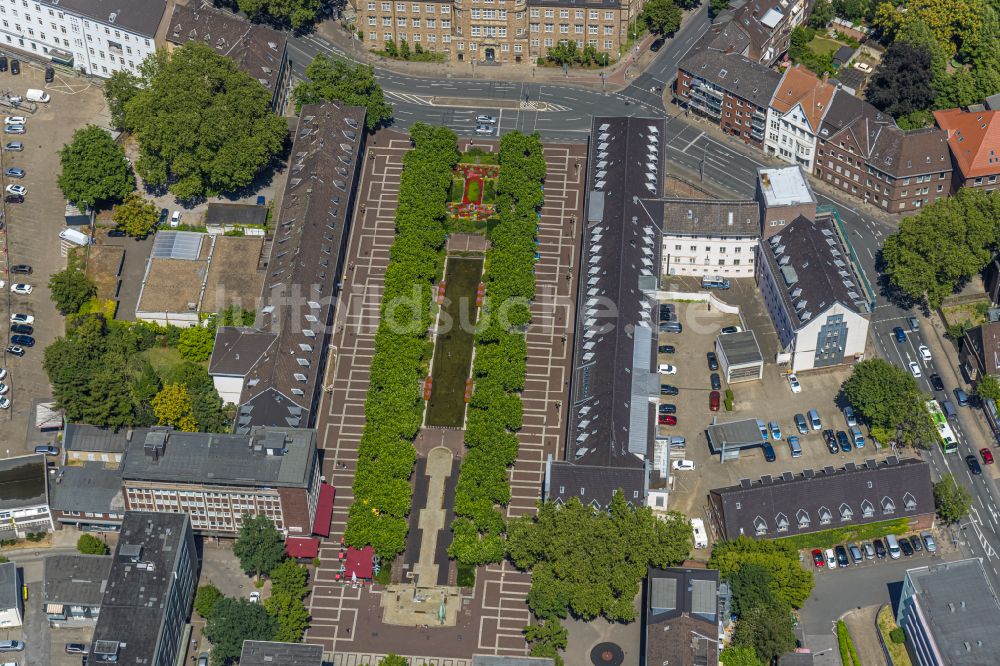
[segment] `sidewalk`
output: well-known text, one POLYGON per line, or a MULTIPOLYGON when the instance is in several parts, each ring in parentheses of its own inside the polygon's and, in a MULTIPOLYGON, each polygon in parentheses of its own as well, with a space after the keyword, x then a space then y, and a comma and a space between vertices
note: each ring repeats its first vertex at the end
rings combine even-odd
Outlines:
MULTIPOLYGON (((539 67, 534 62, 517 64, 508 63, 493 65, 483 64, 472 61, 443 63, 409 62, 381 57, 371 52, 337 21, 324 21, 317 26, 315 35, 331 42, 344 51, 352 58, 398 74, 426 78, 446 79, 451 78, 464 78, 519 82, 562 83, 617 92, 628 86, 630 81, 642 73, 657 54, 651 51, 649 47, 658 37, 650 32, 634 44, 627 56, 605 68, 584 70, 570 68, 566 73, 558 66, 539 67), (602 71, 607 79, 602 81, 602 71)), ((685 11, 678 33, 687 25, 694 10, 685 11)))
POLYGON ((843 617, 855 646, 860 663, 866 666, 888 666, 883 650, 876 632, 876 617, 880 606, 876 605, 862 608, 846 613, 843 617))

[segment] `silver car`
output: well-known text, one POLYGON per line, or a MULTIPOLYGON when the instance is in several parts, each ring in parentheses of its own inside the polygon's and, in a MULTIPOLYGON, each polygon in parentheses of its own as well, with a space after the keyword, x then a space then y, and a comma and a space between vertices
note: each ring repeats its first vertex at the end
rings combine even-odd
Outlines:
POLYGON ((491 125, 478 124, 475 129, 475 133, 479 135, 494 135, 494 129, 491 125))
POLYGON ((497 117, 490 115, 481 114, 476 116, 476 120, 477 124, 496 124, 498 121, 497 117))

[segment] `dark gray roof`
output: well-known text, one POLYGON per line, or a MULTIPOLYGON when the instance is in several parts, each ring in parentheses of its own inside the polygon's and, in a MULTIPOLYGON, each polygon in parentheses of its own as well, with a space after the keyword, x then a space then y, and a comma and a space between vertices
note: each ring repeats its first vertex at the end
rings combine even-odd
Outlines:
POLYGON ((759 107, 767 108, 781 79, 781 75, 741 55, 724 53, 710 48, 700 49, 696 47, 679 63, 679 69, 718 86, 733 95, 750 102, 759 107))
POLYGON ((710 48, 723 53, 733 53, 746 56, 750 45, 750 39, 746 32, 735 22, 730 20, 718 25, 712 26, 709 31, 694 48, 710 48))
MULTIPOLYGON (((659 119, 594 117, 592 127, 588 181, 589 206, 577 298, 578 302, 569 422, 572 444, 567 447, 566 460, 592 466, 618 466, 641 467, 641 460, 633 453, 644 455, 647 449, 649 400, 648 391, 656 382, 648 379, 655 370, 653 353, 656 335, 651 335, 661 244, 662 211, 654 200, 660 195, 664 154, 664 122, 659 119), (647 399, 631 400, 636 391, 645 395, 647 399), (632 413, 637 409, 647 410, 645 415, 632 413)), ((601 493, 609 498, 613 488, 605 488, 601 493)))
POLYGON ((592 465, 562 461, 551 461, 547 470, 545 501, 564 502, 576 496, 585 504, 597 503, 600 508, 607 507, 610 503, 614 492, 619 489, 623 491, 624 499, 634 505, 642 505, 645 500, 644 492, 646 470, 642 467, 615 467, 604 465, 592 465))
POLYGON ((42 4, 49 6, 55 9, 75 13, 109 26, 126 29, 150 38, 155 35, 166 8, 167 0, 129 0, 125 3, 120 0, 41 0, 42 4))
MULTIPOLYGON (((268 210, 266 206, 247 204, 221 203, 213 202, 208 204, 207 212, 204 221, 206 225, 222 225, 226 224, 245 225, 265 225, 268 210)), ((179 10, 188 8, 178 5, 175 9, 175 14, 179 10)))
POLYGON ((217 329, 208 371, 210 375, 235 376, 244 377, 262 357, 274 343, 277 337, 275 333, 260 331, 255 328, 222 326, 217 329))
POLYGON ((239 661, 240 666, 323 666, 323 646, 318 644, 305 644, 259 641, 246 640, 243 644, 242 651, 239 661))
MULTIPOLYGON (((923 624, 932 637, 945 663, 951 666, 973 666, 996 663, 996 656, 1000 649, 1000 635, 995 630, 1000 622, 1000 605, 980 560, 975 558, 957 561, 936 563, 928 566, 907 570, 906 577, 913 586, 916 601, 924 618, 923 624)), ((901 600, 904 613, 909 613, 909 600, 901 600)))
POLYGON ((269 486, 309 488, 316 458, 316 432, 309 429, 259 427, 245 434, 224 434, 173 432, 168 434, 150 433, 144 442, 133 440, 125 457, 122 477, 126 481, 159 481, 252 486, 269 486))
POLYGON ((868 157, 880 134, 893 130, 895 123, 891 116, 883 113, 864 100, 839 89, 831 101, 820 127, 820 139, 839 147, 843 132, 849 134, 864 158, 868 157))
POLYGON ((118 466, 107 467, 102 462, 88 462, 81 466, 63 466, 49 485, 49 505, 52 510, 100 513, 123 513, 125 508, 122 492, 122 469, 118 466))
POLYGON ((813 666, 814 662, 814 655, 811 653, 787 653, 778 657, 778 666, 813 666))
POLYGON ((0 609, 8 609, 19 607, 21 600, 22 591, 16 563, 12 562, 0 563, 0 609))
POLYGON ((554 666, 554 659, 542 657, 523 657, 493 656, 475 655, 472 660, 472 666, 554 666))
POLYGON ((847 63, 855 53, 856 49, 846 45, 843 45, 834 52, 833 59, 833 63, 841 65, 847 63))
POLYGON ((894 126, 880 134, 873 148, 869 161, 873 167, 898 178, 922 174, 952 171, 952 166, 946 131, 935 128, 926 128, 906 132, 894 126))
POLYGON ((985 98, 985 105, 986 109, 991 110, 1000 110, 1000 93, 995 94, 985 98))
POLYGON ((85 606, 100 606, 110 572, 113 559, 111 555, 90 555, 75 554, 71 555, 49 555, 43 559, 43 582, 44 604, 52 603, 85 606))
POLYGON ((855 93, 859 92, 865 83, 867 77, 859 70, 853 67, 843 67, 838 71, 836 79, 839 81, 847 88, 853 89, 855 93))
MULTIPOLYGON (((217 53, 233 60, 239 68, 273 92, 280 78, 285 56, 286 38, 282 33, 265 26, 252 23, 236 15, 213 8, 210 4, 203 2, 198 6, 196 2, 191 6, 175 5, 166 34, 167 41, 180 45, 190 41, 198 41, 213 47, 217 53)), ((209 218, 212 213, 212 206, 221 204, 209 204, 209 218)))
MULTIPOLYGON (((97 651, 117 648, 117 663, 122 665, 153 664, 158 653, 170 653, 161 649, 162 640, 178 640, 176 636, 161 636, 167 605, 171 600, 172 586, 188 579, 181 567, 188 562, 181 557, 195 558, 194 543, 188 516, 183 513, 131 512, 125 514, 101 604, 100 615, 93 635, 88 662, 92 664, 106 663, 96 656, 97 651), (122 556, 122 549, 137 546, 141 548, 138 558, 153 566, 141 568, 127 556, 122 556)), ((176 599, 182 604, 190 604, 192 597, 176 599)), ((189 606, 171 611, 186 615, 189 606)))
POLYGON ((752 448, 760 445, 763 440, 759 428, 755 419, 743 419, 743 420, 711 424, 705 429, 711 453, 720 454, 724 445, 727 450, 752 448))
POLYGON ((761 253, 772 273, 794 329, 804 327, 838 301, 846 308, 865 315, 869 312, 865 289, 841 236, 833 219, 826 215, 820 215, 813 221, 801 216, 788 225, 778 234, 769 238, 767 243, 761 243, 761 253))
POLYGON ((668 199, 663 201, 663 229, 665 234, 679 234, 696 236, 709 235, 715 236, 760 237, 760 213, 759 204, 753 200, 736 200, 668 199))
POLYGON ((68 451, 76 451, 106 453, 123 453, 127 450, 128 442, 132 439, 144 440, 149 428, 122 428, 118 430, 86 424, 74 423, 66 423, 63 446, 68 451))
POLYGON ((320 395, 320 376, 324 370, 336 299, 332 293, 343 268, 341 264, 350 226, 350 214, 365 136, 365 108, 328 104, 303 106, 294 135, 287 181, 277 219, 273 245, 256 324, 260 329, 278 332, 277 341, 246 378, 238 419, 238 431, 254 425, 286 426, 297 409, 300 427, 311 426, 320 395), (269 403, 267 409, 254 399, 261 396, 269 403), (308 295, 306 308, 301 302, 304 295, 308 295), (272 401, 280 398, 284 401, 278 406, 272 401))
POLYGON ((729 366, 735 366, 763 362, 763 358, 754 334, 751 329, 737 333, 723 334, 718 336, 718 340, 728 362, 729 366))
POLYGON ((46 464, 44 455, 27 455, 0 460, 0 510, 10 510, 47 504, 46 487, 46 464))
POLYGON ((710 569, 676 568, 661 569, 650 567, 645 584, 645 662, 651 666, 668 663, 672 666, 695 666, 699 664, 717 664, 718 646, 712 639, 718 639, 719 605, 719 571, 710 569), (702 637, 693 636, 692 631, 702 637))
POLYGON ((843 516, 850 515, 849 524, 855 525, 933 513, 935 509, 928 462, 922 460, 890 458, 879 462, 870 460, 859 466, 849 463, 840 469, 827 467, 823 470, 806 470, 800 474, 786 473, 774 478, 766 476, 759 481, 745 481, 739 485, 711 490, 710 497, 721 513, 722 538, 734 539, 741 535, 771 538, 814 532, 843 524, 843 516), (787 521, 787 529, 779 532, 779 522, 787 521), (821 518, 827 514, 832 522, 824 525, 821 518), (766 533, 758 534, 758 524, 766 529, 766 533))
MULTIPOLYGON (((792 4, 786 0, 749 0, 744 5, 736 10, 733 21, 739 25, 748 35, 752 47, 751 52, 759 52, 763 58, 765 48, 776 33, 788 34, 784 28, 788 15, 788 7, 792 4), (779 21, 774 27, 766 25, 763 20, 772 9, 782 15, 779 21)), ((772 62, 780 55, 780 51, 773 54, 772 62)), ((776 46, 781 40, 772 43, 776 46)))

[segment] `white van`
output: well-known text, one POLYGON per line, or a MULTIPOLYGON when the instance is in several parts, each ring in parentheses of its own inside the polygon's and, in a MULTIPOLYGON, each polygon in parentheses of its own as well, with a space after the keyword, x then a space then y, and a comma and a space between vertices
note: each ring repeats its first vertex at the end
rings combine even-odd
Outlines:
POLYGON ((702 288, 729 289, 731 285, 729 280, 717 275, 715 276, 702 276, 701 283, 702 288))
POLYGON ((75 229, 67 228, 60 232, 59 237, 66 241, 82 247, 90 244, 91 240, 89 236, 75 229))
POLYGON ((897 539, 895 535, 890 534, 885 537, 886 544, 890 557, 893 559, 899 559, 901 556, 901 551, 897 539))
POLYGON ((707 548, 708 544, 707 535, 703 520, 699 518, 691 518, 691 523, 694 535, 694 545, 696 549, 700 549, 707 548))
POLYGON ((51 100, 49 94, 39 89, 28 89, 26 93, 26 98, 28 101, 42 103, 47 103, 51 100))
POLYGON ((822 427, 822 423, 819 415, 817 409, 810 409, 807 413, 808 418, 811 426, 813 430, 820 430, 822 427))

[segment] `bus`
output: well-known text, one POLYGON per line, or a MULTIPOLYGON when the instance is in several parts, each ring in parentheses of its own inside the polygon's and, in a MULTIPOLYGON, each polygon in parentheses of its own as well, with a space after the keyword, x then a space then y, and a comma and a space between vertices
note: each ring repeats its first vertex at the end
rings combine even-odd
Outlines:
POLYGON ((944 453, 955 453, 959 450, 957 440, 939 404, 936 400, 931 400, 926 403, 927 409, 938 432, 940 440, 940 444, 944 453))

